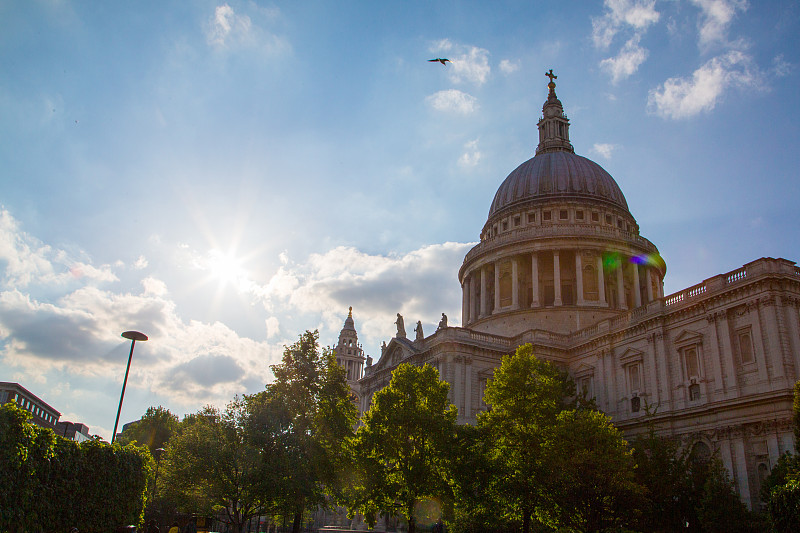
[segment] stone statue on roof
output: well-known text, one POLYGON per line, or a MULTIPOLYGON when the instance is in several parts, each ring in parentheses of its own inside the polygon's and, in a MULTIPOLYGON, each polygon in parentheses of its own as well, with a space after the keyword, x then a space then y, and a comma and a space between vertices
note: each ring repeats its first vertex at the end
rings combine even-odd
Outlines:
POLYGON ((401 314, 397 312, 397 319, 395 323, 397 327, 397 332, 396 337, 401 338, 406 338, 406 333, 404 325, 404 320, 401 314))
POLYGON ((422 321, 418 321, 416 326, 414 330, 416 334, 416 336, 415 340, 417 341, 421 341, 424 339, 423 328, 421 322, 422 321))

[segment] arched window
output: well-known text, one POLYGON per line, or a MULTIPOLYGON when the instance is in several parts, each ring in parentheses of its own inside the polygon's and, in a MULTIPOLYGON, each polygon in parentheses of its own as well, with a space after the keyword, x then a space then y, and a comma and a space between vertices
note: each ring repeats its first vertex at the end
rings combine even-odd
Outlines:
POLYGON ((693 462, 697 464, 701 464, 705 463, 709 461, 711 457, 711 451, 708 445, 701 441, 699 441, 694 444, 690 453, 690 458, 693 462))

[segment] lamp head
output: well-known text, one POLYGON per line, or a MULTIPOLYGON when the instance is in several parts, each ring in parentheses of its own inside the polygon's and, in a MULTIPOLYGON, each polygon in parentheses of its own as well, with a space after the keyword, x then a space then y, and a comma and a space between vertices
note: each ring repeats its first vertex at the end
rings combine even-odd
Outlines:
POLYGON ((137 341, 147 341, 148 337, 144 334, 140 332, 136 331, 126 331, 121 334, 121 336, 127 339, 137 341))

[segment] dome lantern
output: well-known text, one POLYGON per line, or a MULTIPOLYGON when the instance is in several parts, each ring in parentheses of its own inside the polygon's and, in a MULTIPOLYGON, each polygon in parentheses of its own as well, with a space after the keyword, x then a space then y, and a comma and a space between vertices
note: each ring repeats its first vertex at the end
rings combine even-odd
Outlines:
POLYGON ((548 98, 543 106, 542 117, 537 124, 539 132, 539 144, 536 150, 536 155, 542 153, 563 151, 574 153, 574 149, 569 140, 569 120, 563 110, 562 104, 556 95, 555 90, 556 85, 553 80, 557 78, 552 69, 544 75, 550 78, 548 85, 549 91, 548 98))

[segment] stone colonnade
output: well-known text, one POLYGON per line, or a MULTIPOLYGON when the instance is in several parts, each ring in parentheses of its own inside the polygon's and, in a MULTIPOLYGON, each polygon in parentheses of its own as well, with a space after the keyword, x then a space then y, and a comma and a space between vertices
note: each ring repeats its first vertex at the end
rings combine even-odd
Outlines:
POLYGON ((465 276, 462 286, 462 315, 465 325, 493 314, 527 308, 568 306, 595 307, 625 310, 638 307, 664 295, 660 269, 635 256, 589 250, 566 249, 522 254, 502 258, 469 271, 465 276))

